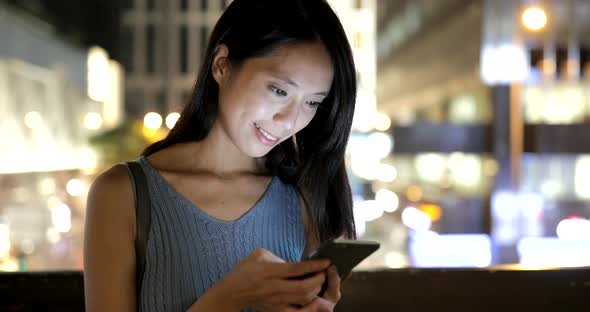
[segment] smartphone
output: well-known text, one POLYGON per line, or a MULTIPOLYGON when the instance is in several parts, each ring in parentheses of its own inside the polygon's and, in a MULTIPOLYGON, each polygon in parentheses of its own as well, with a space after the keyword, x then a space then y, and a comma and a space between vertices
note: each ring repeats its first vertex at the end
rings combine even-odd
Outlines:
POLYGON ((343 279, 361 262, 373 253, 380 247, 380 243, 372 241, 352 240, 331 240, 323 243, 311 254, 303 260, 321 259, 326 258, 330 259, 331 263, 336 266, 341 279, 343 279))

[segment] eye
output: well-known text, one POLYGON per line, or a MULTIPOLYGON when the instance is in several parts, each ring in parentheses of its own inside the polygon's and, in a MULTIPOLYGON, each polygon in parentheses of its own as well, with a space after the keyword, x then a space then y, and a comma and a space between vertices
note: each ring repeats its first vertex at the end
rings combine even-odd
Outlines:
POLYGON ((312 107, 316 107, 320 105, 321 103, 322 102, 314 101, 308 101, 305 103, 312 107))
POLYGON ((280 96, 287 96, 287 92, 286 91, 275 86, 271 86, 273 85, 269 86, 270 91, 274 93, 275 95, 280 96))

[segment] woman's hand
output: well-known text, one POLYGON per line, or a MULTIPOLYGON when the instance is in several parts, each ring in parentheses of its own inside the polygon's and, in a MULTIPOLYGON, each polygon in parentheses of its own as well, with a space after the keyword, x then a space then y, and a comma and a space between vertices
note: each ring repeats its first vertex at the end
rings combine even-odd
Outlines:
POLYGON ((331 265, 327 271, 328 286, 323 296, 315 299, 310 303, 302 308, 290 308, 285 311, 290 312, 301 311, 310 312, 312 311, 317 312, 332 312, 337 304, 341 297, 340 287, 341 281, 337 270, 335 266, 331 265))
POLYGON ((323 299, 317 297, 326 278, 325 272, 330 264, 329 260, 312 260, 295 263, 287 263, 267 250, 260 248, 241 261, 217 283, 210 289, 224 294, 220 298, 231 302, 230 306, 237 310, 245 308, 253 308, 260 311, 296 311, 301 309, 292 308, 292 305, 304 305, 307 312, 308 307, 317 307, 321 309, 308 311, 330 311, 339 299, 339 283, 338 274, 332 275, 328 274, 329 286, 323 299))

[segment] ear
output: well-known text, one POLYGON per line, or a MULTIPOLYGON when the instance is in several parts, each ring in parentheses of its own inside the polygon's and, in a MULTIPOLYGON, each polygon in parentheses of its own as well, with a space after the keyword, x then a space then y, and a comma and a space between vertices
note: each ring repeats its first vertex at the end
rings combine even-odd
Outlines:
POLYGON ((228 79, 230 70, 229 61, 228 57, 229 53, 228 47, 224 44, 220 44, 215 50, 213 58, 212 67, 212 74, 214 78, 220 87, 228 79))

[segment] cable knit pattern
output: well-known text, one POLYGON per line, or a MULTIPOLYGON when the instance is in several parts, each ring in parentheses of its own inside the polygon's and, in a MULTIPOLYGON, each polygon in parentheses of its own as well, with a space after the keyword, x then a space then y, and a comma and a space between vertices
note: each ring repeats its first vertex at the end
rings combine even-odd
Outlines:
POLYGON ((238 220, 230 222, 220 220, 210 216, 191 203, 174 189, 143 156, 137 160, 142 167, 147 177, 152 205, 151 227, 146 252, 146 269, 142 284, 141 301, 141 311, 147 312, 158 311, 185 311, 217 281, 237 263, 258 247, 265 248, 288 262, 297 262, 302 258, 305 242, 304 227, 299 202, 299 196, 294 186, 284 183, 277 177, 273 177, 268 189, 252 209, 238 220))

